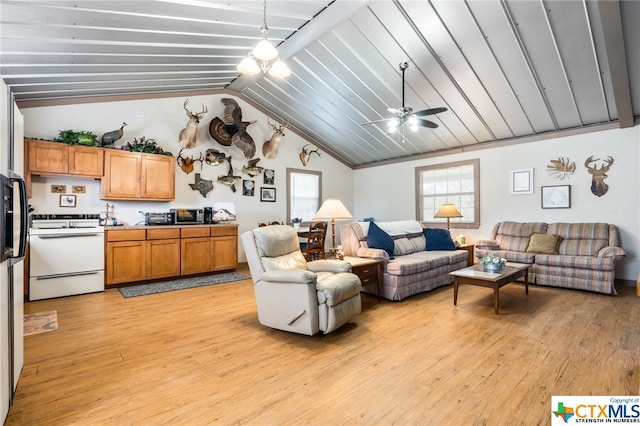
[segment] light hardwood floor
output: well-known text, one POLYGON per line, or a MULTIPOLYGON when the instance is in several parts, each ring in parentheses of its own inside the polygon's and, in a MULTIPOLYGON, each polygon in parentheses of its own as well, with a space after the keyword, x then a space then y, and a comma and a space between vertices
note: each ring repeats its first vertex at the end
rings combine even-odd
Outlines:
POLYGON ((531 285, 528 298, 521 284, 511 284, 501 288, 500 315, 494 315, 492 292, 485 288, 461 285, 457 307, 453 305, 451 285, 399 302, 378 302, 374 296, 363 295, 363 311, 352 323, 329 335, 303 336, 269 329, 258 323, 250 280, 230 283, 124 300, 116 289, 102 293, 26 303, 25 313, 58 310, 59 330, 25 338, 25 364, 14 403, 7 420, 7 425, 184 424, 342 424, 529 425, 550 423, 552 395, 636 395, 639 388, 640 301, 633 287, 618 285, 619 297, 531 285))

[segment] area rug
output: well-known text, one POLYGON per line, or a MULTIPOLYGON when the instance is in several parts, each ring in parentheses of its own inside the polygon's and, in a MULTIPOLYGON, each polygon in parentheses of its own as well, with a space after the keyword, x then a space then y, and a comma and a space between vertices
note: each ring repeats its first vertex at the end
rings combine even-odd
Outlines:
POLYGON ((118 288, 123 297, 127 298, 173 291, 178 290, 217 284, 236 281, 248 279, 248 277, 235 272, 230 272, 204 276, 163 281, 147 284, 135 285, 118 288))
POLYGON ((57 311, 53 310, 54 311, 49 311, 27 314, 24 315, 24 336, 32 335, 58 330, 57 311))

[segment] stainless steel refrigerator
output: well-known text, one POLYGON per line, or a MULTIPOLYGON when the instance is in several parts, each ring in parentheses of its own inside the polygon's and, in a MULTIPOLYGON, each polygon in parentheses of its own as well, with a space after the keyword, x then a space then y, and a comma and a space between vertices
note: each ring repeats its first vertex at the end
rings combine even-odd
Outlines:
POLYGON ((25 184, 22 178, 24 160, 23 145, 23 118, 13 99, 4 81, 0 80, 0 233, 0 408, 0 417, 2 421, 6 419, 24 362, 23 347, 24 275, 24 259, 28 221, 27 216, 27 201, 25 184))

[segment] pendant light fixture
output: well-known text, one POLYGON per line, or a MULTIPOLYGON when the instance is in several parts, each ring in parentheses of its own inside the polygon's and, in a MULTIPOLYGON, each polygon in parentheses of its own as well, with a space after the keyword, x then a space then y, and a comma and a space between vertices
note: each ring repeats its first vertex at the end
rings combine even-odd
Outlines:
POLYGON ((243 59, 237 67, 238 71, 244 74, 254 75, 262 71, 264 73, 268 72, 272 76, 278 78, 284 78, 290 75, 291 71, 287 65, 279 59, 279 55, 278 51, 268 39, 269 32, 266 20, 266 0, 263 1, 263 24, 261 31, 263 38, 254 49, 250 52, 248 56, 243 59), (270 63, 273 59, 277 60, 271 64, 270 63))

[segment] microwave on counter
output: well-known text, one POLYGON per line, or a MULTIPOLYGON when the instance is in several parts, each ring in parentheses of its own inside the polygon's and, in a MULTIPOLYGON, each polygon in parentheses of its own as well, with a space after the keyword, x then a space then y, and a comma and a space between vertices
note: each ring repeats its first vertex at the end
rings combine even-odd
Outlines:
POLYGON ((185 224, 205 224, 204 209, 170 209, 170 214, 174 214, 173 215, 174 224, 178 225, 185 224))

